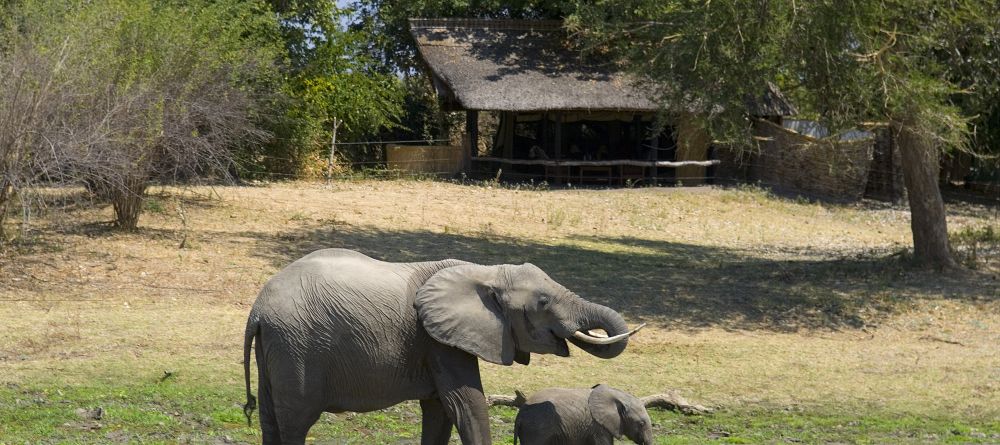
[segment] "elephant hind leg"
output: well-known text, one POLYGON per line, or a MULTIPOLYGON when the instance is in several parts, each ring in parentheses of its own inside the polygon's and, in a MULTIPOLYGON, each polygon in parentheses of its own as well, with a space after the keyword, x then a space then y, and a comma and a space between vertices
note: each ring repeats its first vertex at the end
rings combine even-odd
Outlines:
POLYGON ((309 411, 301 409, 289 408, 278 406, 275 412, 281 437, 281 444, 286 445, 304 445, 309 430, 320 418, 322 411, 309 411))
POLYGON ((447 414, 440 400, 436 398, 420 400, 422 418, 421 445, 445 445, 449 443, 453 424, 447 414))
POLYGON ((284 444, 274 409, 273 397, 271 397, 269 385, 261 384, 258 393, 260 402, 259 411, 262 435, 262 441, 264 445, 279 444, 284 444))
MULTIPOLYGON (((283 443, 275 411, 274 401, 270 383, 266 371, 264 367, 258 366, 258 390, 259 412, 260 422, 262 434, 262 441, 264 445, 270 445, 275 444, 279 445, 283 443)), ((260 341, 256 342, 256 353, 257 357, 262 357, 260 341)), ((257 363, 263 363, 259 359, 257 363)))

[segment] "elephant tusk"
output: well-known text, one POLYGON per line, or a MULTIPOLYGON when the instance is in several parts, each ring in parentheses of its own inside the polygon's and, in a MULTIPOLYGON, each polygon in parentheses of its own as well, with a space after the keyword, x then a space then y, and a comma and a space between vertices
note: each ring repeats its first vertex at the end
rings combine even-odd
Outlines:
POLYGON ((581 331, 574 332, 573 337, 588 344, 606 345, 616 343, 633 335, 647 325, 644 323, 632 330, 632 331, 611 337, 597 337, 589 335, 581 331))
POLYGON ((606 333, 598 332, 591 330, 587 330, 586 334, 592 337, 601 338, 608 338, 608 336, 606 333))

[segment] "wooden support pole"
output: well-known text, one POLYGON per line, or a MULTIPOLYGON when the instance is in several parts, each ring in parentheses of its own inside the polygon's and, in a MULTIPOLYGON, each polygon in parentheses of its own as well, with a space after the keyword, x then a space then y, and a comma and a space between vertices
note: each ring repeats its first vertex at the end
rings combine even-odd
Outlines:
POLYGON ((548 113, 544 112, 541 115, 540 125, 541 123, 541 141, 540 148, 547 153, 551 153, 550 146, 548 140, 549 128, 548 117, 548 113))
POLYGON ((328 158, 326 173, 326 178, 328 183, 332 179, 332 175, 333 165, 335 158, 335 153, 337 134, 340 122, 335 116, 333 119, 333 127, 330 150, 328 158))
MULTIPOLYGON (((558 161, 562 159, 562 113, 557 112, 555 115, 554 124, 553 147, 554 159, 558 161)), ((571 175, 571 167, 556 167, 556 183, 560 184, 564 182, 564 177, 568 179, 571 175)))
POLYGON ((640 158, 642 153, 643 135, 642 126, 641 115, 634 113, 632 123, 632 130, 629 135, 634 138, 635 144, 633 148, 634 154, 632 155, 636 158, 640 158))
MULTIPOLYGON (((659 153, 659 136, 657 133, 651 140, 651 149, 649 159, 654 163, 658 161, 659 153)), ((648 175, 649 183, 654 186, 656 185, 657 176, 658 172, 656 166, 649 168, 648 175)))
POLYGON ((466 130, 469 140, 469 154, 470 158, 476 157, 478 154, 478 115, 478 110, 466 110, 466 130))
POLYGON ((502 125, 501 129, 503 132, 502 136, 503 150, 503 157, 509 158, 513 158, 515 126, 517 125, 516 114, 512 112, 506 112, 503 114, 506 125, 502 125))
POLYGON ((555 117, 554 134, 554 159, 558 160, 562 159, 562 120, 563 116, 562 113, 556 113, 555 117))

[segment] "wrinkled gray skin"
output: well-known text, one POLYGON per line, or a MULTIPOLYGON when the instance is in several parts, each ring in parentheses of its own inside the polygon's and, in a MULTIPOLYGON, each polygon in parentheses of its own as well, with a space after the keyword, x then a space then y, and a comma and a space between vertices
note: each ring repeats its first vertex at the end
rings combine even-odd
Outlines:
POLYGON ((250 348, 254 338, 259 380, 260 418, 264 444, 303 444, 308 431, 323 412, 364 412, 385 408, 406 400, 419 400, 423 415, 421 444, 446 444, 455 425, 464 444, 490 444, 487 405, 483 391, 476 357, 498 364, 528 363, 531 352, 568 356, 567 339, 596 357, 611 358, 622 353, 628 339, 609 345, 592 345, 571 337, 578 330, 605 329, 610 337, 628 332, 623 318, 613 310, 581 299, 531 264, 485 266, 454 260, 414 263, 387 263, 350 250, 329 249, 313 252, 280 271, 262 289, 252 309, 247 323, 244 353, 248 403, 245 408, 249 419, 256 402, 250 390, 249 362, 250 348))
POLYGON ((520 440, 523 445, 555 445, 566 444, 595 445, 610 445, 623 436, 640 445, 651 445, 653 441, 651 421, 643 403, 637 398, 620 390, 604 385, 597 385, 590 389, 575 389, 553 388, 542 390, 532 395, 520 409, 515 421, 515 444, 520 440))

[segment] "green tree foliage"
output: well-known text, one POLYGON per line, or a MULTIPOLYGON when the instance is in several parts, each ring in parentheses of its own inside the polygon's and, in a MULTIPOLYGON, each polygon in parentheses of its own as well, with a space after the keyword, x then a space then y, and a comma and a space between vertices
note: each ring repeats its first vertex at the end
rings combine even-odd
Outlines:
POLYGON ((560 19, 574 10, 574 2, 567 0, 424 0, 407 1, 377 0, 357 0, 354 4, 357 9, 353 19, 353 28, 366 33, 368 37, 370 53, 380 61, 386 70, 415 74, 419 73, 415 45, 409 32, 408 18, 501 18, 524 19, 560 19))
POLYGON ((38 182, 83 182, 115 206, 118 226, 131 230, 136 226, 146 186, 152 180, 169 181, 227 177, 233 170, 234 158, 252 172, 262 166, 298 176, 311 161, 326 155, 332 119, 340 121, 341 139, 363 138, 395 126, 404 104, 402 82, 396 75, 377 70, 359 33, 348 31, 340 22, 349 11, 337 9, 334 2, 240 0, 9 0, 0 3, 0 66, 5 74, 0 83, 0 216, 5 215, 14 196, 38 182))
POLYGON ((961 94, 956 95, 955 102, 965 116, 971 116, 972 131, 971 145, 976 154, 985 155, 977 159, 977 171, 972 174, 982 180, 990 176, 1000 180, 1000 117, 1000 14, 994 13, 993 20, 980 20, 963 22, 957 26, 964 28, 955 38, 955 51, 938 51, 937 55, 949 68, 950 78, 961 90, 961 94))
POLYGON ((888 123, 899 136, 913 219, 916 258, 944 268, 954 264, 948 252, 943 206, 936 181, 938 150, 968 148, 969 116, 956 103, 957 97, 985 96, 997 80, 977 65, 988 64, 993 56, 974 55, 970 48, 993 54, 993 40, 983 40, 980 35, 996 35, 998 11, 995 3, 975 0, 787 1, 734 0, 716 1, 606 0, 582 4, 567 23, 569 28, 585 38, 593 52, 606 53, 659 86, 664 103, 676 108, 701 110, 715 138, 732 141, 748 141, 752 125, 745 113, 745 101, 758 95, 766 81, 776 81, 799 100, 799 104, 836 129, 873 121, 888 123))
MULTIPOLYGON (((261 152, 251 154, 253 160, 264 165, 268 171, 293 175, 308 174, 329 149, 334 118, 339 122, 338 141, 362 140, 372 138, 384 129, 396 127, 403 110, 405 91, 399 78, 393 73, 380 69, 367 52, 367 44, 362 33, 348 30, 342 22, 352 11, 339 8, 333 1, 293 1, 271 0, 270 4, 277 17, 282 43, 286 49, 287 59, 283 69, 286 79, 281 89, 286 99, 272 127, 278 137, 261 152)), ((365 154, 342 149, 337 151, 350 160, 365 161, 365 154)))
POLYGON ((263 3, 236 1, 203 1, 107 0, 84 1, 24 0, 12 8, 14 29, 10 31, 14 50, 2 56, 14 60, 31 56, 50 72, 45 81, 20 85, 25 94, 55 97, 47 103, 47 126, 30 132, 45 143, 32 148, 47 155, 46 165, 33 165, 29 174, 43 173, 49 181, 84 181, 113 203, 118 228, 135 230, 147 184, 152 180, 185 180, 205 176, 225 176, 231 163, 231 152, 242 144, 257 143, 268 136, 253 122, 264 88, 278 78, 273 62, 281 48, 257 37, 268 35, 269 24, 263 3))
POLYGON ((627 0, 623 1, 603 1, 581 6, 567 21, 568 30, 582 37, 593 57, 608 57, 623 64, 649 82, 649 88, 657 90, 664 104, 670 104, 674 111, 697 110, 716 139, 738 144, 750 140, 751 123, 746 112, 746 99, 757 97, 780 73, 779 60, 785 56, 783 47, 788 36, 786 17, 791 16, 792 3, 743 0, 716 2, 700 2, 627 0))

